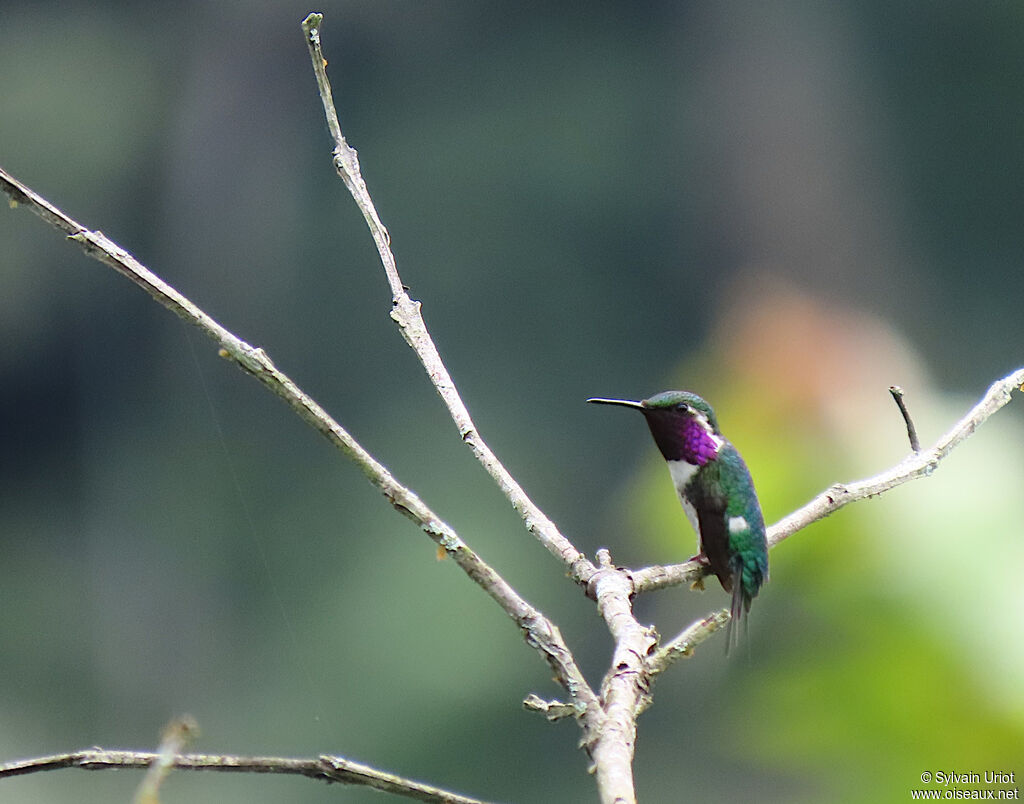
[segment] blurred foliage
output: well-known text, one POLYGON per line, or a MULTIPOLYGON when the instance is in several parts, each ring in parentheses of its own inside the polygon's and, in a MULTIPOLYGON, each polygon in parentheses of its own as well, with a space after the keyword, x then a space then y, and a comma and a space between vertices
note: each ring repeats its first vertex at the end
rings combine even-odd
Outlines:
MULTIPOLYGON (((324 3, 324 42, 344 126, 393 241, 401 269, 485 437, 536 500, 583 550, 607 545, 620 564, 678 561, 693 553, 693 540, 644 424, 581 404, 591 394, 640 397, 677 385, 706 395, 751 467, 770 522, 830 484, 876 473, 906 455, 906 434, 886 387, 901 384, 926 444, 962 415, 990 382, 1021 363, 1024 13, 1018 4, 623 3, 333 2, 324 3)), ((574 726, 549 724, 520 710, 525 694, 557 695, 547 671, 502 615, 309 429, 163 310, 20 209, 0 213, 0 642, 0 759, 88 747, 156 747, 162 724, 187 711, 203 729, 196 751, 300 755, 333 752, 485 798, 514 801, 593 801, 574 726)), ((47 3, 7 0, 0 8, 0 164, 86 225, 100 228, 286 370, 560 626, 594 684, 607 665, 609 641, 593 611, 477 468, 388 317, 388 297, 369 235, 330 165, 329 144, 298 23, 312 9, 288 3, 47 3)), ((727 661, 715 641, 659 681, 637 743, 637 782, 643 800, 775 801, 904 801, 924 770, 1023 772, 1024 686, 1021 408, 1018 400, 949 457, 933 477, 840 511, 773 550, 771 582, 756 603, 745 648, 727 661)), ((378 794, 291 781, 170 775, 163 801, 378 801, 378 794)), ((21 804, 129 800, 138 775, 61 772, 3 782, 2 798, 21 804)), ((674 589, 638 600, 638 611, 667 637, 726 600, 712 583, 704 594, 674 589)))

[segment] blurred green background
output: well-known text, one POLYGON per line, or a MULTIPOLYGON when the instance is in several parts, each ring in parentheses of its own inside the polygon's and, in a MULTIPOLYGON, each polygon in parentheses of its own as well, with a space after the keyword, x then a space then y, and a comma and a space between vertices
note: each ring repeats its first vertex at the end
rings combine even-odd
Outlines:
MULTIPOLYGON (((415 2, 54 3, 6 1, 0 8, 0 164, 84 224, 102 230, 224 324, 268 354, 558 625, 595 685, 609 661, 610 640, 591 606, 523 527, 466 450, 422 371, 388 317, 390 297, 370 237, 331 164, 328 136, 298 22, 312 9, 325 12, 324 43, 344 128, 392 238, 399 265, 483 434, 530 494, 582 550, 607 546, 618 563, 636 566, 685 560, 695 544, 641 418, 582 404, 589 395, 638 397, 676 386, 705 394, 752 469, 770 522, 832 483, 874 474, 907 454, 905 432, 886 387, 901 384, 925 442, 932 442, 996 379, 1024 362, 1024 6, 1018 3, 582 3, 415 2)), ((88 747, 154 748, 169 718, 187 711, 201 724, 195 751, 305 756, 329 751, 494 801, 594 801, 576 728, 521 711, 524 695, 558 696, 546 667, 499 611, 316 434, 177 319, 24 210, 0 212, 0 761, 88 747)), ((637 742, 637 787, 643 801, 906 801, 924 771, 1024 773, 1024 494, 1024 404, 1018 399, 954 453, 933 477, 847 509, 778 547, 743 650, 726 660, 720 638, 660 679, 637 742)), ((381 795, 294 779, 175 774, 164 787, 164 802, 371 802, 381 795)), ((62 771, 2 782, 0 800, 19 804, 128 801, 141 774, 62 771)), ((666 637, 727 601, 715 583, 703 595, 677 588, 640 599, 637 612, 666 637)))

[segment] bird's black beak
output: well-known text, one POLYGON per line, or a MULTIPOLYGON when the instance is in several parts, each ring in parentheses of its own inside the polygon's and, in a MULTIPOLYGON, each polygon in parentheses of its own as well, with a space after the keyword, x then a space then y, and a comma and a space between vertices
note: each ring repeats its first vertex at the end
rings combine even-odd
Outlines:
POLYGON ((612 405, 627 407, 643 410, 644 406, 642 402, 630 400, 626 400, 602 398, 590 398, 586 400, 589 403, 612 405))

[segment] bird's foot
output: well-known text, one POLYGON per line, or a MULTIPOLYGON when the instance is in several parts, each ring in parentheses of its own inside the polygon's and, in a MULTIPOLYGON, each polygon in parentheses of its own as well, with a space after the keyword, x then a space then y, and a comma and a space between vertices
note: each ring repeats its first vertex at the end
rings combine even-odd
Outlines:
MULTIPOLYGON (((710 565, 706 556, 702 553, 699 553, 691 557, 687 562, 696 562, 701 566, 702 572, 706 572, 710 565)), ((704 578, 704 573, 691 583, 691 590, 701 591, 705 591, 704 578)))

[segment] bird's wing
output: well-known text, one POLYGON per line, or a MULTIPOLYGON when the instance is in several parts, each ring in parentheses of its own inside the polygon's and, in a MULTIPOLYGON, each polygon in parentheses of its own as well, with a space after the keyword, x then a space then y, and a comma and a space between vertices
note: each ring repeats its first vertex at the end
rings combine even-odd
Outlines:
POLYGON ((731 591, 733 572, 729 561, 729 537, 726 512, 727 498, 717 476, 719 469, 714 461, 700 470, 705 474, 700 483, 693 483, 689 490, 697 513, 701 551, 707 559, 710 568, 726 591, 731 591))

